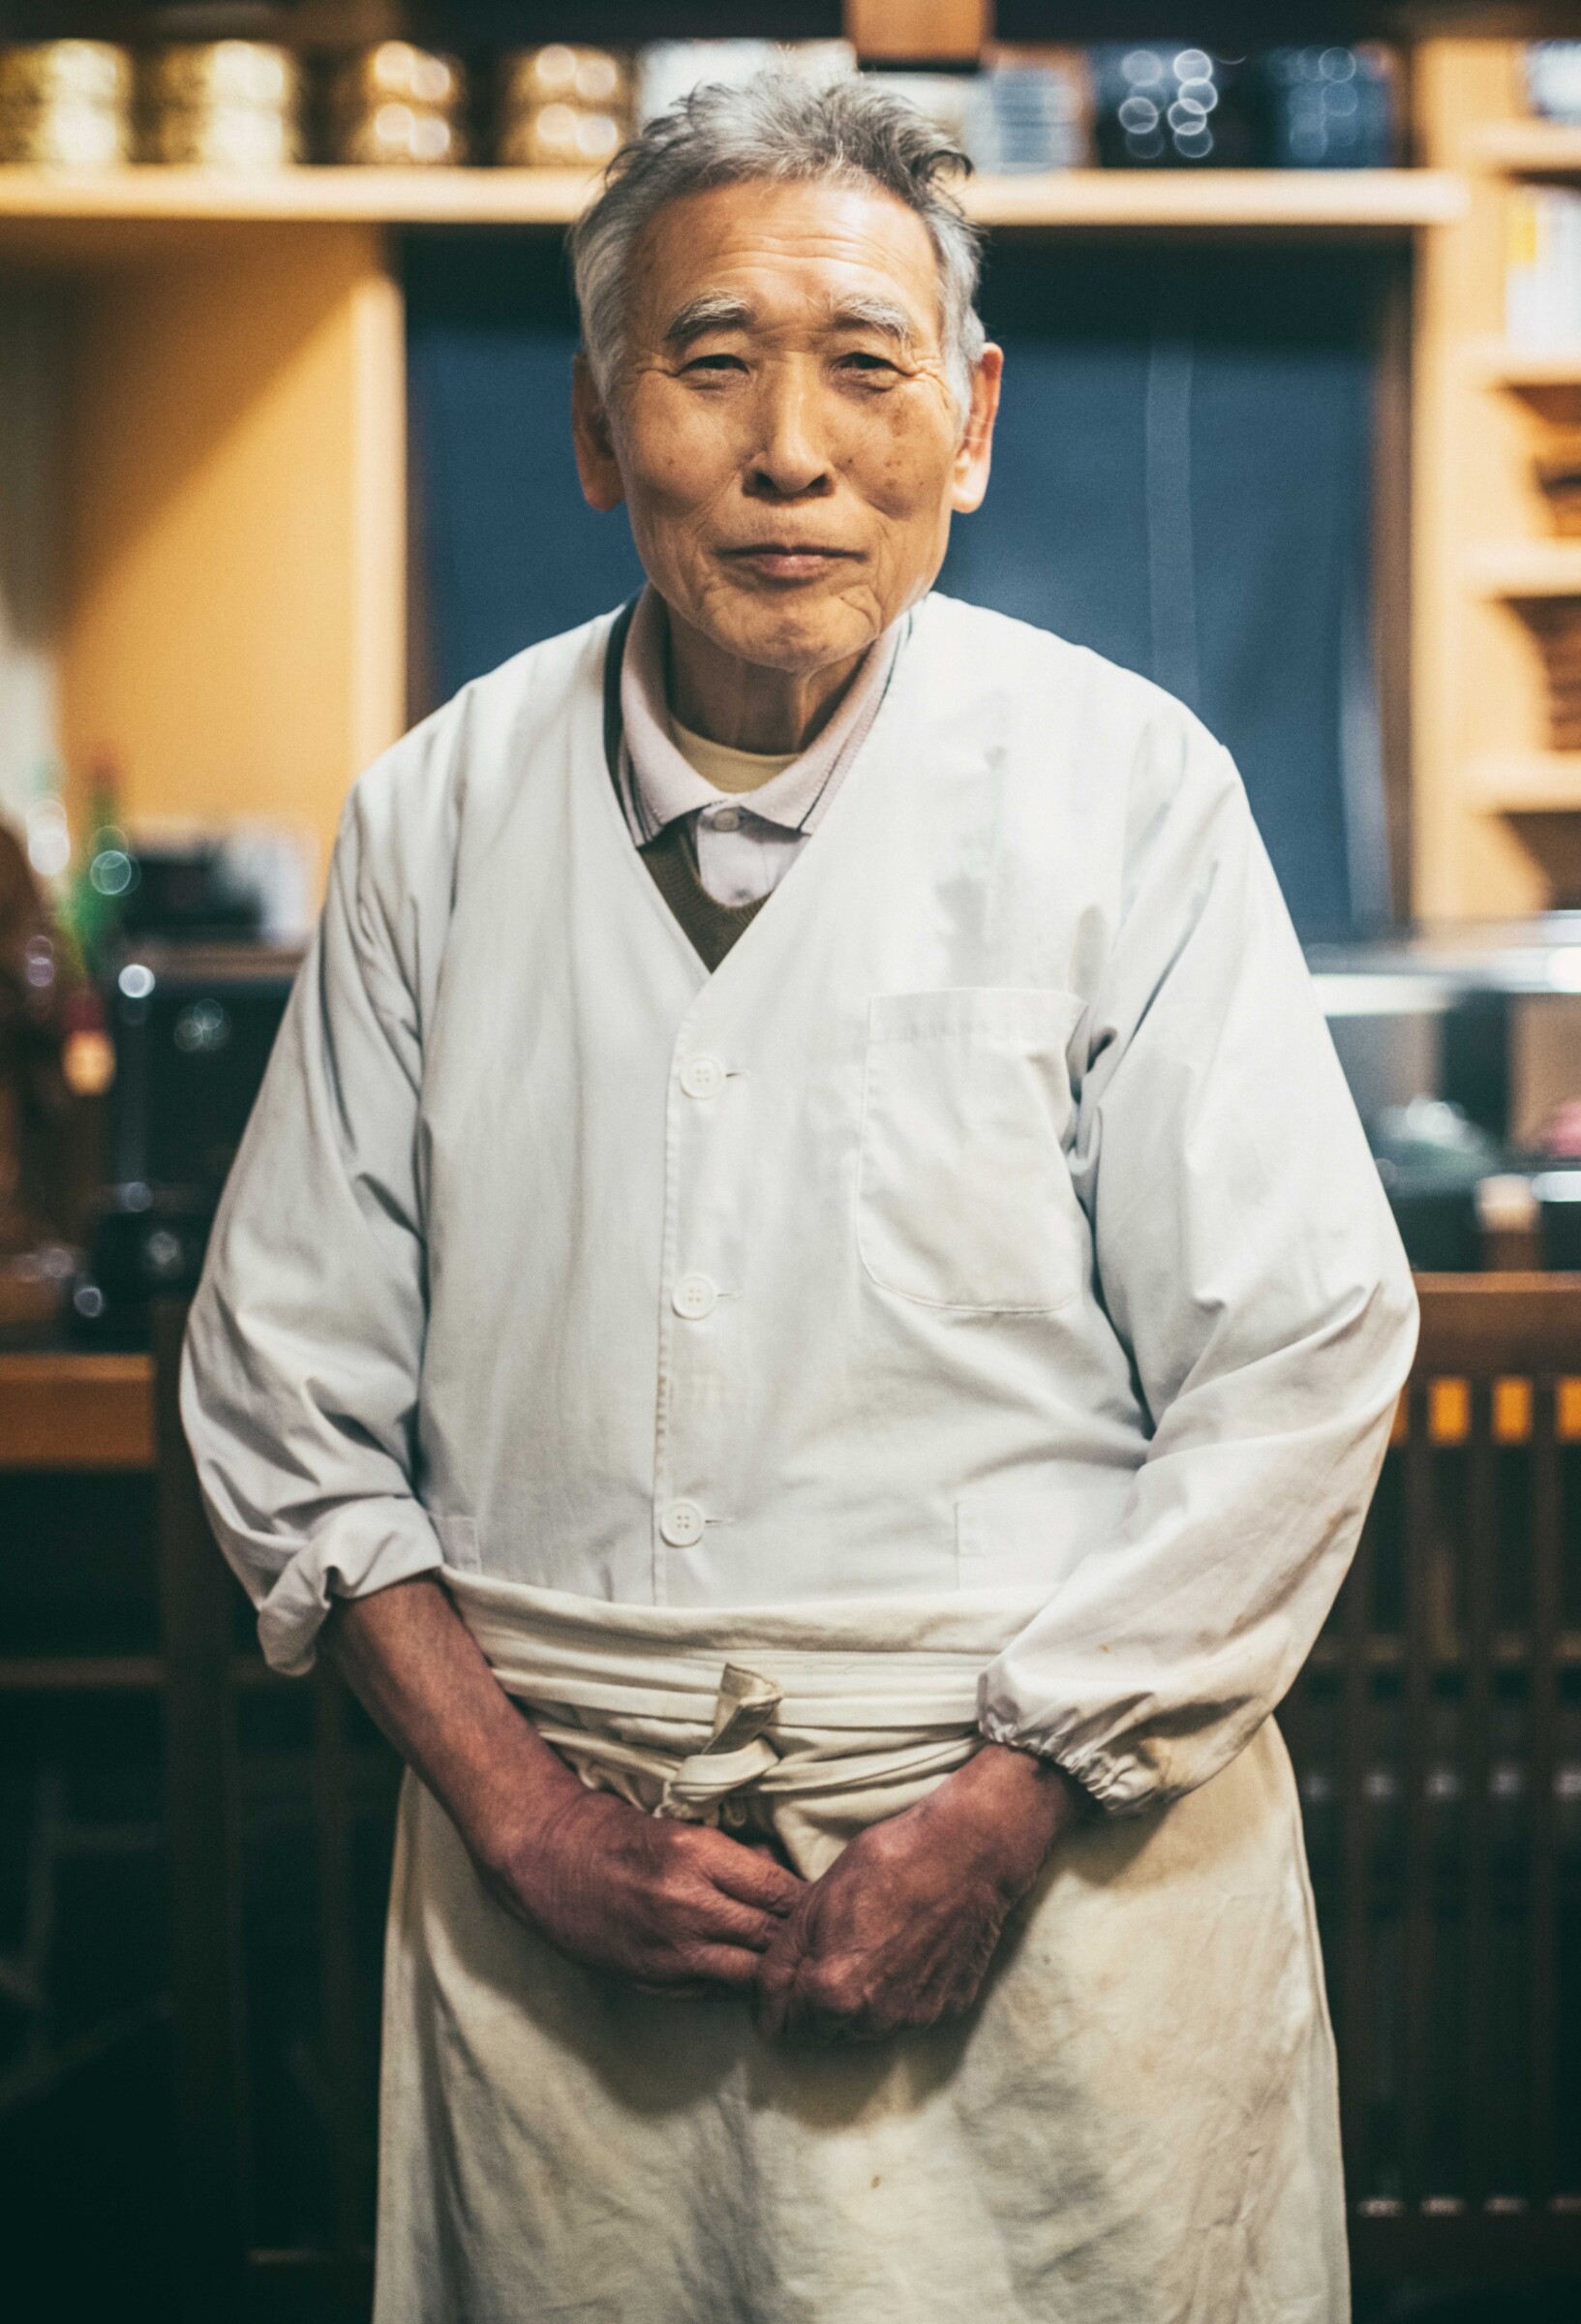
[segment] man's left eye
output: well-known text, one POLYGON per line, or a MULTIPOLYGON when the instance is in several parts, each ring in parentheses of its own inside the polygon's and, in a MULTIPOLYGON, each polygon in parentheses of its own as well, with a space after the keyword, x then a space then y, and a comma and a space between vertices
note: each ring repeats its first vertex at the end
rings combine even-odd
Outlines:
POLYGON ((839 358, 839 368, 868 378, 898 377, 896 365, 885 357, 864 351, 855 351, 839 358))

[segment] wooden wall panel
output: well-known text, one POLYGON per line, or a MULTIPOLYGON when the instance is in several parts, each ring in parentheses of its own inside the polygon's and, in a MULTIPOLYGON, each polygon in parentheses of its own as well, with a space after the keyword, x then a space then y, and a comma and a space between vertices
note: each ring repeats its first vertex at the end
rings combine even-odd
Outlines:
POLYGON ((349 780, 400 730, 404 713, 404 369, 400 303, 377 229, 219 229, 201 257, 95 276, 78 289, 71 425, 74 510, 62 684, 68 759, 77 797, 97 758, 117 766, 128 816, 213 818, 256 814, 297 820, 313 834, 321 866, 349 780))
POLYGON ((1470 200, 1465 220, 1421 238, 1417 289, 1414 475, 1414 908, 1423 917, 1495 916, 1535 910, 1581 894, 1581 818, 1510 785, 1510 765, 1536 770, 1527 788, 1551 777, 1544 667, 1533 628, 1514 604, 1497 593, 1498 575, 1552 542, 1552 526, 1531 467, 1540 425, 1535 408, 1499 377, 1513 181, 1490 162, 1493 140, 1524 112, 1518 43, 1486 39, 1427 41, 1417 52, 1414 76, 1418 149, 1430 166, 1466 170, 1470 200))

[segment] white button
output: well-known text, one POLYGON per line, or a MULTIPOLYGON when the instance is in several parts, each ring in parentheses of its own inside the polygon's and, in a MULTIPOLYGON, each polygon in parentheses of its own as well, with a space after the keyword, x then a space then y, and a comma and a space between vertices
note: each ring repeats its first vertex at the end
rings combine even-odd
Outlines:
POLYGON ((681 1068, 681 1085, 685 1094, 693 1098, 708 1098, 717 1093, 724 1078, 724 1068, 716 1057, 705 1054, 688 1057, 681 1068))
POLYGON ((668 1505, 661 1517, 660 1531, 664 1540, 673 1546, 692 1546, 699 1541, 704 1529, 704 1514, 697 1503, 683 1499, 668 1505))
POLYGON ((712 818, 713 828, 723 833, 734 833, 741 828, 741 815, 739 810, 732 807, 722 807, 714 811, 712 818))
POLYGON ((707 1316, 716 1304, 718 1295, 716 1287, 705 1273, 693 1272, 681 1277, 675 1285, 672 1301, 676 1314, 690 1320, 699 1320, 707 1316))

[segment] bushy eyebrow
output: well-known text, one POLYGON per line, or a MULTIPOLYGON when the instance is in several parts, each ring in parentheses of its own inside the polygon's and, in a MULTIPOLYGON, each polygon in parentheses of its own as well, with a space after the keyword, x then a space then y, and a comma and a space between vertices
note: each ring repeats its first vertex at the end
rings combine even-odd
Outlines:
POLYGON ((710 331, 750 327, 755 313, 747 302, 724 293, 702 293, 683 305, 670 320, 663 334, 664 344, 680 350, 710 331))
MULTIPOLYGON (((663 333, 664 345, 679 352, 712 331, 749 330, 758 317, 750 302, 729 294, 704 292, 686 302, 672 317, 663 333)), ((872 331, 902 347, 911 345, 916 335, 916 321, 901 303, 884 297, 843 297, 831 305, 827 319, 830 329, 864 329, 872 331)))
POLYGON ((880 297, 841 298, 830 311, 831 327, 869 329, 904 347, 912 342, 916 334, 916 321, 902 304, 880 297))

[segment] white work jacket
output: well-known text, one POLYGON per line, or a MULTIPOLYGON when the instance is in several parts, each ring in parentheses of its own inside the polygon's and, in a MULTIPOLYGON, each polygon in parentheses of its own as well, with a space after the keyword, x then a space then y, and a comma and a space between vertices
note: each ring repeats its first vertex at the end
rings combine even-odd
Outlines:
POLYGON ((1143 681, 1024 625, 934 595, 919 610, 876 721, 817 833, 716 971, 707 973, 631 845, 606 761, 605 619, 533 648, 469 688, 386 754, 357 784, 341 828, 324 913, 225 1199, 192 1322, 183 1409, 221 1544, 256 1599, 270 1661, 302 1670, 328 1602, 441 1567, 640 1605, 709 1607, 1020 1590, 1043 1608, 982 1673, 984 1730, 1051 1756, 1112 1808, 1172 1797, 1227 1765, 1283 1693, 1311 1644, 1351 1556, 1414 1346, 1414 1303, 1398 1239, 1234 767, 1187 711, 1143 681))

